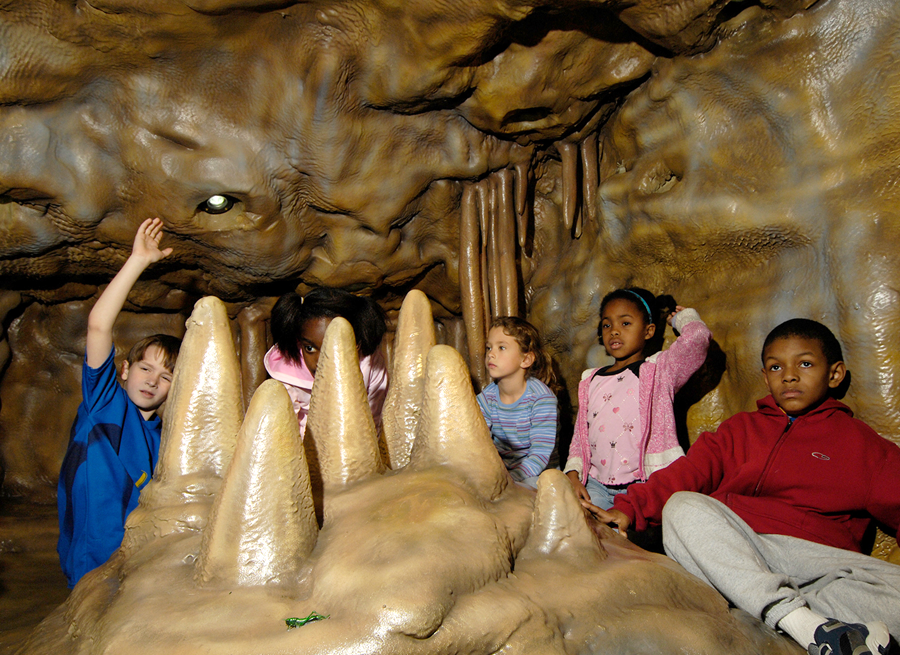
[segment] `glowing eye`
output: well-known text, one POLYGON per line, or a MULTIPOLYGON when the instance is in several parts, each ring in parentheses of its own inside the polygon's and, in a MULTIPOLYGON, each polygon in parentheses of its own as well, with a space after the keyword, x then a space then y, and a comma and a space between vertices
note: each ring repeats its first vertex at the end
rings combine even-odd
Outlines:
POLYGON ((225 195, 217 195, 212 196, 200 205, 198 209, 203 212, 211 214, 221 214, 230 210, 237 201, 235 198, 225 195))

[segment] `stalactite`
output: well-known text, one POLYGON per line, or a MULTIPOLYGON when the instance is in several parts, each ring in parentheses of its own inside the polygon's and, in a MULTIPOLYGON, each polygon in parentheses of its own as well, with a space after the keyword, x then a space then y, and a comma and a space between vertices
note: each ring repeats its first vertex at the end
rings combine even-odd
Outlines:
POLYGON ((485 301, 484 305, 485 323, 489 324, 496 307, 496 287, 494 286, 493 269, 496 264, 492 250, 492 210, 489 178, 480 181, 475 185, 480 226, 481 226, 483 292, 485 301))
MULTIPOLYGON (((492 315, 490 286, 489 279, 488 254, 487 234, 482 232, 481 260, 482 264, 481 269, 481 284, 483 301, 482 306, 483 324, 485 328, 482 333, 481 339, 485 339, 487 326, 490 326, 492 315)), ((483 354, 483 344, 478 354, 479 359, 483 354)))
POLYGON ((240 333, 240 354, 243 406, 246 411, 254 393, 261 383, 266 380, 267 374, 263 361, 267 349, 266 328, 266 323, 263 317, 269 316, 274 299, 264 299, 242 309, 237 316, 240 333))
POLYGON ((572 143, 561 142, 556 145, 561 158, 563 209, 564 224, 567 230, 572 230, 575 224, 578 207, 578 146, 572 143))
POLYGON ((500 214, 499 209, 499 196, 496 179, 490 176, 484 180, 489 192, 489 219, 490 223, 489 246, 489 259, 491 310, 492 318, 506 314, 507 310, 502 286, 504 281, 502 271, 500 214))
POLYGON ((591 224, 593 229, 598 228, 596 196, 599 184, 599 141, 597 133, 591 133, 581 142, 581 147, 583 198, 582 209, 584 216, 584 221, 591 224))
POLYGON ((485 317, 485 300, 483 281, 481 235, 479 231, 478 210, 475 186, 469 182, 465 182, 462 189, 460 239, 460 284, 462 312, 466 332, 469 355, 470 370, 482 387, 486 382, 486 377, 481 360, 486 332, 485 317))
POLYGON ((529 197, 529 180, 530 172, 528 164, 524 162, 518 162, 514 164, 515 176, 516 212, 518 244, 524 250, 526 247, 528 234, 530 210, 529 197))
POLYGON ((502 169, 494 174, 497 201, 496 206, 496 222, 498 229, 494 236, 498 244, 499 268, 501 280, 499 294, 501 301, 502 313, 506 315, 519 316, 518 298, 519 294, 518 271, 516 256, 516 219, 514 201, 513 172, 509 169, 502 169))

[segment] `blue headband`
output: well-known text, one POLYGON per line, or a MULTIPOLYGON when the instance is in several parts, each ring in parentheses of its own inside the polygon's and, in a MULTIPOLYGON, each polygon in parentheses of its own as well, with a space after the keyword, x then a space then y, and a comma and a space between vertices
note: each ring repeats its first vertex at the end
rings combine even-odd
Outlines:
POLYGON ((647 302, 641 295, 634 291, 630 289, 623 289, 623 290, 635 296, 640 301, 647 312, 650 322, 653 322, 653 315, 647 302))

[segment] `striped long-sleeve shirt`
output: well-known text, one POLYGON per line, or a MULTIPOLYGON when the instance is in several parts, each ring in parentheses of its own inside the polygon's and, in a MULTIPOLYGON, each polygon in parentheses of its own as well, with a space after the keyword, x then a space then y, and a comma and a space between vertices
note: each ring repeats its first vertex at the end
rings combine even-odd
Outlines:
POLYGON ((527 381, 525 391, 516 402, 509 404, 501 403, 497 383, 491 383, 477 398, 480 407, 499 453, 514 480, 519 480, 539 475, 546 467, 556 442, 558 409, 556 396, 542 381, 529 377, 527 381))

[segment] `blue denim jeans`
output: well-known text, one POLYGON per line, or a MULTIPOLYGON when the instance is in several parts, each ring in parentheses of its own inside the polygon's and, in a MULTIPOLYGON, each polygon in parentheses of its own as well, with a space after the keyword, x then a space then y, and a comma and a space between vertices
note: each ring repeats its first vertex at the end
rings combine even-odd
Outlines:
POLYGON ((586 488, 593 504, 601 509, 608 510, 613 506, 615 496, 627 492, 627 486, 617 487, 608 487, 600 483, 589 475, 586 488))

